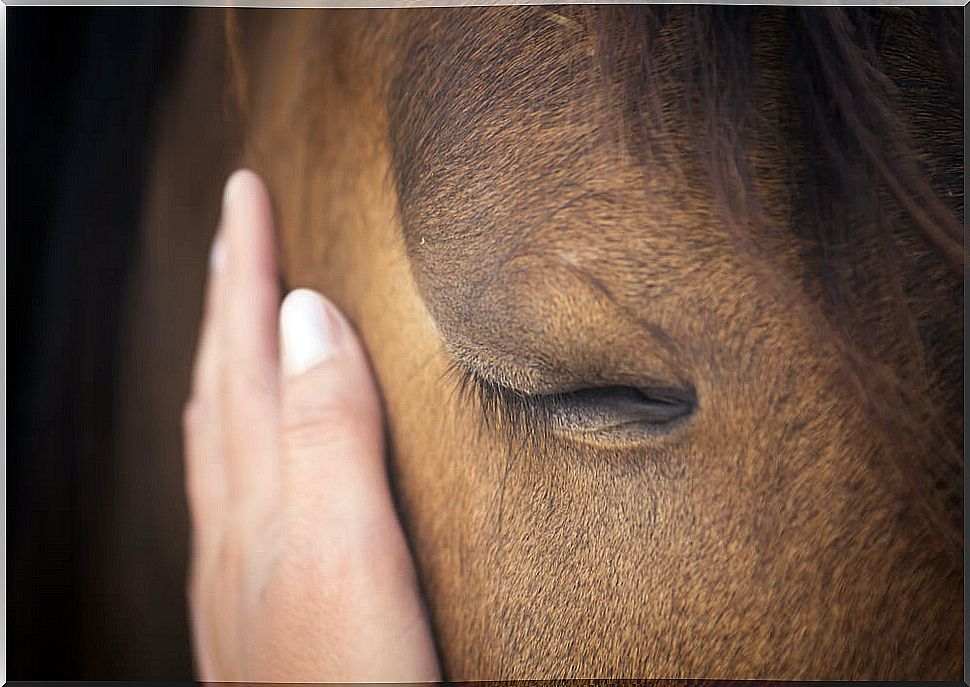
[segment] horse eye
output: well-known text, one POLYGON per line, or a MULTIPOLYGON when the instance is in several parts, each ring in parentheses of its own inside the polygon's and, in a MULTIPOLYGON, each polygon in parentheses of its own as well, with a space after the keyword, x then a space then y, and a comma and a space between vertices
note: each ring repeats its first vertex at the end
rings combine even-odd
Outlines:
POLYGON ((696 407, 696 395, 692 389, 642 389, 624 386, 607 386, 578 390, 546 396, 543 400, 550 419, 557 425, 565 429, 587 432, 609 432, 613 431, 632 432, 640 431, 653 433, 671 428, 691 415, 696 407))

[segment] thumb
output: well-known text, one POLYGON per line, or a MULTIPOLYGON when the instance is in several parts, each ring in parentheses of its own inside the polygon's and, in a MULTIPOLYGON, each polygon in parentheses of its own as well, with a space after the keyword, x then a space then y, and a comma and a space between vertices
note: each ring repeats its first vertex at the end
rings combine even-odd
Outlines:
POLYGON ((282 363, 281 396, 282 464, 284 496, 288 506, 307 510, 317 518, 321 516, 348 523, 373 522, 393 515, 384 462, 383 422, 377 392, 365 354, 351 326, 334 305, 316 292, 306 289, 297 289, 288 294, 281 307, 280 323, 282 363))

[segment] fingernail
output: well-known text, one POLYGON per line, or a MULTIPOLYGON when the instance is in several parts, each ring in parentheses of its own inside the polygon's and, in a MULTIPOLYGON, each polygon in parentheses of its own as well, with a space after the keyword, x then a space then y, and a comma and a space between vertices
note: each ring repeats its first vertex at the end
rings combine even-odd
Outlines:
POLYGON ((221 228, 217 233, 210 250, 210 259, 209 263, 211 271, 217 272, 221 270, 225 263, 225 241, 221 228))
POLYGON ((301 374, 331 356, 336 351, 335 330, 336 322, 328 312, 323 297, 310 289, 296 289, 288 294, 282 303, 280 315, 280 322, 283 371, 286 376, 301 374))

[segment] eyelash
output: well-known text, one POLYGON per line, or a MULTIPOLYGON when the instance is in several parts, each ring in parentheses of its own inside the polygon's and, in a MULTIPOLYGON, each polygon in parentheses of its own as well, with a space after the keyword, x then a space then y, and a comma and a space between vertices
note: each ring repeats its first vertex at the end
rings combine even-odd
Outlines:
POLYGON ((532 396, 518 392, 485 379, 474 371, 452 359, 448 365, 444 377, 450 380, 454 392, 461 403, 480 410, 483 428, 487 430, 501 429, 506 431, 510 437, 526 436, 535 439, 548 434, 549 420, 546 403, 553 399, 553 395, 545 396, 532 396))

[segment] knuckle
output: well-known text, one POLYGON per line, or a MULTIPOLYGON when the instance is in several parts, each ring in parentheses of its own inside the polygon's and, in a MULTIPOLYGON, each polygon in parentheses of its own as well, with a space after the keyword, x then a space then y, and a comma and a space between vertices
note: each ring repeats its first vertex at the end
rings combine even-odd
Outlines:
POLYGON ((241 399, 245 400, 272 395, 274 391, 275 378, 265 370, 256 370, 245 360, 232 365, 233 372, 224 376, 224 392, 232 399, 241 399))
POLYGON ((338 396, 323 397, 304 402, 292 401, 288 404, 281 427, 284 447, 291 451, 312 450, 337 446, 350 442, 361 429, 368 427, 373 420, 368 409, 357 402, 338 396))
POLYGON ((303 537, 296 537, 297 541, 305 542, 301 545, 297 543, 291 538, 280 561, 279 571, 286 589, 312 589, 317 600, 331 609, 350 599, 356 582, 360 578, 355 572, 354 559, 345 542, 339 537, 329 537, 324 535, 310 545, 306 544, 303 537))
POLYGON ((411 581, 413 574, 413 564, 408 550, 402 539, 388 534, 391 529, 377 522, 373 528, 359 524, 344 526, 334 522, 324 527, 308 523, 291 526, 287 535, 283 567, 291 581, 299 580, 302 586, 309 585, 323 593, 331 591, 334 596, 344 602, 364 599, 373 594, 374 590, 399 587, 411 581))

